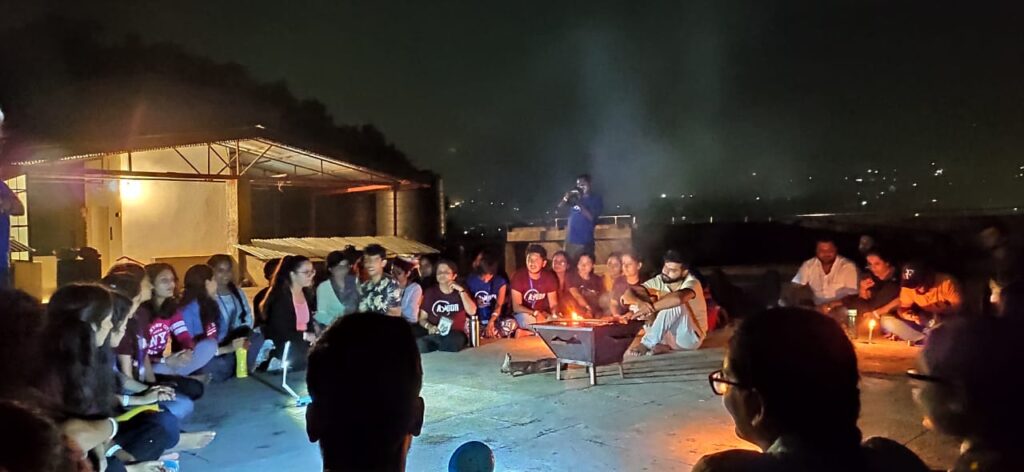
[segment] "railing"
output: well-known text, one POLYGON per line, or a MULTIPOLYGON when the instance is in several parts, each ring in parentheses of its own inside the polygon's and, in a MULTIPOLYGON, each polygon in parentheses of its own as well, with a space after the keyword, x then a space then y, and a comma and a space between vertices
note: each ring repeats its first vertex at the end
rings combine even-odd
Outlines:
MULTIPOLYGON (((636 223, 636 215, 604 215, 598 217, 596 224, 609 224, 617 226, 621 224, 629 224, 635 227, 636 223)), ((568 222, 568 218, 557 218, 554 220, 556 229, 564 229, 568 222)))

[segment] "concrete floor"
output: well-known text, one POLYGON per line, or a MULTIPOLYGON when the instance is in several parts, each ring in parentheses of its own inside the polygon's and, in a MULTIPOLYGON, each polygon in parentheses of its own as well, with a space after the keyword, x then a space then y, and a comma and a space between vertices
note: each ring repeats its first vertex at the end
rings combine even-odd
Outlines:
MULTIPOLYGON (((623 380, 615 367, 599 368, 598 386, 590 387, 584 369, 571 368, 567 380, 556 381, 553 373, 512 378, 497 371, 505 351, 522 360, 551 356, 540 339, 501 340, 459 353, 434 353, 423 356, 426 419, 421 436, 415 439, 409 456, 408 471, 445 471, 450 454, 463 442, 478 440, 492 446, 499 470, 516 471, 627 471, 688 470, 701 455, 724 449, 750 446, 735 437, 730 418, 707 385, 707 374, 721 365, 725 333, 716 333, 709 346, 695 352, 679 352, 627 362, 623 380)), ((306 440, 303 408, 293 408, 285 395, 252 378, 211 385, 187 430, 209 428, 218 431, 218 437, 206 450, 182 456, 182 471, 321 470, 317 447, 306 440)), ((925 430, 911 398, 910 387, 902 372, 912 365, 918 350, 899 343, 882 342, 870 345, 857 343, 862 369, 863 410, 861 423, 865 436, 883 435, 907 444, 935 468, 946 468, 955 457, 957 446, 953 441, 925 430)), ((304 394, 303 373, 291 375, 293 386, 304 394)), ((280 383, 280 377, 262 377, 280 383)))

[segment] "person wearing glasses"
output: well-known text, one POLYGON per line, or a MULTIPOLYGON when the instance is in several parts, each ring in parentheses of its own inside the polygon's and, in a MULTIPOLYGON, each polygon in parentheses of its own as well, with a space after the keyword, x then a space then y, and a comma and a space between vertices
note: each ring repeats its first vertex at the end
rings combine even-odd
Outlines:
POLYGON ((791 471, 803 472, 820 471, 846 472, 877 471, 927 471, 925 464, 912 452, 898 443, 884 438, 872 438, 862 444, 862 435, 857 423, 860 412, 859 378, 856 355, 852 344, 838 324, 817 312, 798 308, 776 308, 754 314, 740 324, 730 341, 722 369, 711 373, 709 380, 713 392, 723 397, 723 405, 734 420, 736 435, 760 448, 762 452, 743 450, 727 450, 702 457, 692 470, 696 472, 791 471))
POLYGON ((315 270, 310 260, 304 256, 289 255, 282 258, 280 263, 272 278, 271 286, 260 310, 267 318, 266 336, 273 341, 275 346, 268 370, 273 371, 283 367, 282 362, 287 360, 296 371, 304 369, 309 346, 315 339, 313 321, 316 310, 310 290, 315 274, 315 270), (290 341, 289 359, 282 359, 285 346, 290 341))
POLYGON ((955 320, 937 328, 932 332, 919 360, 919 369, 908 370, 908 376, 915 380, 914 397, 923 410, 926 426, 962 440, 961 455, 950 470, 956 472, 1024 471, 1024 450, 1020 446, 1024 438, 1024 411, 1019 406, 1019 399, 1024 387, 1024 377, 1018 374, 1024 362, 1024 351, 1019 346, 1020 325, 1006 319, 980 317, 955 320))

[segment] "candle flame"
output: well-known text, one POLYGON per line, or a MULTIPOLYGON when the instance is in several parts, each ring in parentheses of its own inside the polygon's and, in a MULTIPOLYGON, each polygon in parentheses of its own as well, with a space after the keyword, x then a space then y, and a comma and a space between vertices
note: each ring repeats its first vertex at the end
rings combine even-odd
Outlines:
POLYGON ((870 319, 868 322, 868 326, 870 331, 871 329, 873 331, 875 328, 877 323, 875 319, 870 319))
POLYGON ((574 310, 571 314, 571 319, 574 320, 580 320, 581 318, 574 310))

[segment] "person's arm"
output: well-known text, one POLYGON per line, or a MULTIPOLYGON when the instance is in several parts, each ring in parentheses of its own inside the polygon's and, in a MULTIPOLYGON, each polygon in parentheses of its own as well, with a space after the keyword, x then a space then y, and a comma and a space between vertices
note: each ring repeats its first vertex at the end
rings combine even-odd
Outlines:
POLYGON ((194 339, 187 326, 180 312, 172 316, 170 323, 170 328, 175 338, 184 350, 190 350, 194 348, 195 343, 194 339))
POLYGON ((395 282, 389 292, 388 299, 388 308, 387 313, 389 316, 400 317, 402 316, 401 309, 401 298, 400 289, 395 282))
POLYGON ((144 367, 143 369, 145 382, 152 384, 156 383, 156 379, 155 374, 153 371, 152 363, 150 357, 147 355, 143 355, 143 363, 144 367))
POLYGON ((523 300, 523 294, 517 290, 512 289, 512 308, 515 313, 531 313, 535 310, 524 305, 523 300))
POLYGON ((427 330, 428 334, 437 334, 440 332, 438 326, 433 324, 429 322, 429 316, 426 311, 421 309, 419 315, 419 325, 427 330))
POLYGON ((477 307, 475 301, 465 288, 456 283, 452 283, 452 289, 458 292, 465 311, 470 316, 474 316, 477 311, 477 307))
POLYGON ((655 312, 680 306, 696 297, 696 294, 694 290, 689 288, 685 288, 678 291, 669 293, 659 298, 653 305, 654 310, 655 312))
POLYGON ((25 209, 23 204, 14 192, 4 183, 2 191, 2 201, 0 201, 0 206, 3 212, 8 214, 11 216, 21 216, 25 214, 25 209))
POLYGON ((118 353, 117 358, 120 371, 126 378, 134 378, 133 360, 131 355, 119 354, 118 353))
POLYGON ((942 283, 941 297, 941 301, 945 304, 939 313, 944 315, 958 312, 962 304, 962 298, 957 284, 951 280, 942 283))
MULTIPOLYGON (((558 306, 558 295, 557 291, 552 291, 554 292, 548 292, 547 295, 549 302, 549 307, 553 309, 558 306)), ((541 312, 547 315, 548 313, 541 312)))
POLYGON ((506 302, 507 284, 499 287, 493 312, 494 316, 500 316, 503 311, 502 309, 506 302))
POLYGON ((570 287, 569 292, 572 298, 580 308, 584 309, 585 311, 589 312, 593 309, 589 305, 579 289, 575 287, 570 287))
POLYGON ((858 275, 856 267, 852 262, 848 261, 841 266, 840 280, 841 286, 836 293, 836 297, 840 299, 849 295, 855 295, 859 292, 858 275))
POLYGON ((64 435, 74 442, 84 451, 92 450, 96 448, 112 438, 116 433, 116 422, 111 419, 87 420, 75 418, 70 418, 61 423, 60 427, 64 435))

